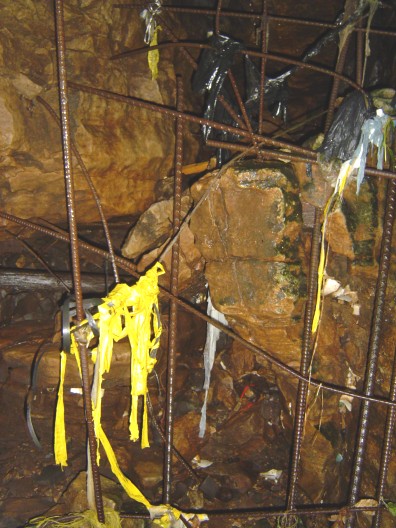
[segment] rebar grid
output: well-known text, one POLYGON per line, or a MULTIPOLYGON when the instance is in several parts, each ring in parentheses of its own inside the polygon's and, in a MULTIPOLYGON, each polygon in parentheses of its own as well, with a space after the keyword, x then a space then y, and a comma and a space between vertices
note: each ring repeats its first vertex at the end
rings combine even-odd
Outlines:
MULTIPOLYGON (((396 177, 392 172, 366 168, 366 175, 390 179, 384 225, 383 246, 380 267, 368 362, 368 375, 363 394, 313 379, 308 379, 311 337, 307 330, 311 328, 312 306, 310 300, 315 283, 318 241, 320 237, 319 211, 316 212, 316 221, 311 243, 312 250, 308 284, 308 301, 306 307, 301 365, 301 372, 297 372, 252 343, 248 342, 220 323, 212 320, 189 304, 178 298, 178 241, 173 246, 170 292, 161 286, 161 293, 170 299, 170 318, 167 397, 166 406, 167 419, 164 476, 164 502, 170 502, 172 451, 172 408, 175 347, 177 340, 177 306, 181 307, 217 327, 250 350, 266 359, 275 366, 299 380, 296 421, 294 428, 295 447, 289 482, 289 493, 285 510, 235 510, 210 512, 215 518, 278 517, 283 514, 313 516, 340 512, 344 507, 346 514, 352 514, 358 511, 375 511, 375 528, 380 526, 382 507, 381 503, 377 508, 359 508, 355 506, 358 499, 367 432, 370 403, 376 402, 387 406, 388 411, 377 492, 377 500, 382 499, 385 486, 396 413, 396 356, 389 398, 378 398, 373 395, 373 390, 389 263, 396 191, 396 177), (348 394, 363 402, 363 406, 357 451, 348 506, 340 505, 334 508, 325 508, 317 506, 299 508, 294 502, 298 475, 298 459, 303 436, 303 425, 308 384, 339 394, 348 394)), ((56 9, 59 63, 59 83, 65 175, 70 225, 70 234, 55 231, 5 213, 0 213, 0 217, 70 243, 72 250, 73 276, 75 281, 76 299, 82 300, 78 246, 105 256, 110 253, 78 240, 74 206, 70 154, 70 140, 68 126, 67 87, 134 106, 148 109, 176 120, 174 216, 173 235, 177 234, 181 227, 180 216, 183 123, 189 122, 208 125, 216 129, 236 134, 253 143, 263 156, 313 163, 317 163, 314 151, 285 142, 277 141, 262 135, 262 120, 264 104, 264 87, 265 63, 269 59, 289 64, 293 64, 334 77, 334 87, 340 79, 361 90, 361 39, 358 48, 357 84, 341 75, 342 67, 335 72, 271 54, 267 52, 266 37, 270 22, 298 23, 333 29, 335 24, 321 23, 268 15, 266 0, 261 14, 240 13, 221 10, 222 0, 218 0, 217 10, 209 10, 163 6, 167 11, 215 15, 216 32, 219 31, 221 16, 228 16, 262 21, 262 37, 261 52, 249 50, 248 54, 261 59, 258 133, 254 133, 251 124, 243 111, 243 102, 241 109, 245 121, 244 128, 227 126, 184 112, 181 79, 177 80, 177 108, 173 109, 119 94, 66 81, 64 62, 64 41, 62 11, 62 0, 55 0, 56 9), (277 149, 289 149, 291 153, 262 148, 262 144, 277 149)), ((245 143, 231 143, 208 140, 208 146, 244 151, 253 148, 245 143)), ((113 254, 109 245, 111 259, 135 277, 139 277, 132 263, 113 254)), ((189 55, 186 48, 197 46, 192 43, 174 42, 157 45, 158 49, 171 46, 180 47, 185 57, 189 55)), ((99 481, 95 495, 98 519, 104 522, 99 481)), ((373 34, 395 37, 394 32, 375 29, 369 30, 373 34)), ((119 55, 124 56, 147 52, 147 48, 119 55)), ((358 36, 364 35, 366 28, 355 28, 358 36)), ((331 100, 328 116, 332 116, 334 96, 331 100)), ((137 5, 117 4, 113 7, 138 7, 137 5)), ((90 438, 91 458, 96 450, 90 438)), ((130 517, 147 518, 140 515, 124 515, 130 517)), ((81 308, 77 320, 83 320, 81 308)), ((354 517, 350 517, 348 523, 352 527, 354 517)), ((89 420, 87 416, 88 430, 90 435, 89 420)), ((84 357, 84 346, 80 354, 84 357)), ((89 389, 84 392, 89 396, 89 389)))

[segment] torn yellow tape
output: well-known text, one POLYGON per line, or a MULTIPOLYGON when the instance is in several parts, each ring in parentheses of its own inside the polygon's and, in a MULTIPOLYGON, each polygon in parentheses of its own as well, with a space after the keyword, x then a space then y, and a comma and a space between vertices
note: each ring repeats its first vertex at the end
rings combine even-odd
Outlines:
MULTIPOLYGON (((159 51, 158 49, 154 49, 156 50, 149 51, 147 55, 148 64, 152 75, 152 80, 156 80, 158 76, 159 51)), ((161 26, 156 26, 155 30, 154 30, 152 38, 150 42, 150 47, 158 45, 158 31, 161 30, 161 26)))
POLYGON ((326 258, 325 237, 328 218, 337 197, 341 198, 347 181, 349 176, 355 167, 355 166, 348 161, 347 161, 342 164, 337 180, 335 188, 333 193, 326 204, 324 211, 324 215, 322 227, 322 233, 320 255, 318 270, 317 288, 315 312, 314 313, 312 325, 312 333, 316 333, 319 323, 321 314, 322 294, 324 274, 325 272, 326 258))

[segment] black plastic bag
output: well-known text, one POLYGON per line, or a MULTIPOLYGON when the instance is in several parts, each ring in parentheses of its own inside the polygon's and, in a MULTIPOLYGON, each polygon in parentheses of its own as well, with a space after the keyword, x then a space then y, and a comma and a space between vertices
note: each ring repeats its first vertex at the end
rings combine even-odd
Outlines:
MULTIPOLYGON (((204 118, 212 120, 214 116, 218 96, 223 86, 224 81, 228 71, 233 63, 234 59, 236 53, 245 48, 241 43, 223 35, 214 35, 209 39, 210 49, 205 49, 201 56, 198 67, 193 79, 192 87, 195 92, 203 94, 209 92, 208 98, 206 102, 206 109, 204 114, 204 118)), ((211 128, 203 125, 203 133, 205 140, 208 138, 211 128)))
POLYGON ((326 161, 337 158, 343 161, 350 160, 359 142, 363 123, 367 119, 374 113, 373 107, 361 92, 355 91, 345 97, 336 114, 332 124, 321 146, 318 150, 323 156, 326 161))

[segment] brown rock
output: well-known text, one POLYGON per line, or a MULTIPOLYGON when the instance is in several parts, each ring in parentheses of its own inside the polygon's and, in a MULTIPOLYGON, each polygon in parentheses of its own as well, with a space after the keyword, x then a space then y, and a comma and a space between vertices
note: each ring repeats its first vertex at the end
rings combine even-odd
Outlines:
MULTIPOLYGON (((60 130, 53 119, 37 100, 39 94, 58 112, 59 104, 57 91, 54 87, 57 81, 52 7, 48 4, 24 4, 23 9, 11 2, 4 5, 2 11, 2 27, 6 28, 0 35, 1 60, 0 105, 0 180, 1 196, 7 211, 21 217, 41 217, 51 221, 64 221, 66 215, 60 130)), ((106 214, 110 216, 132 215, 142 211, 155 199, 155 185, 158 180, 167 176, 174 163, 174 126, 172 121, 155 116, 151 112, 69 89, 71 132, 101 198, 106 214)), ((84 84, 164 104, 174 104, 175 75, 172 63, 172 52, 166 51, 160 55, 161 66, 158 80, 152 80, 145 55, 135 61, 132 69, 128 60, 109 61, 109 57, 129 47, 135 48, 143 46, 144 25, 137 10, 113 10, 112 5, 105 2, 80 2, 78 8, 75 2, 65 6, 65 24, 68 79, 84 84)), ((97 220, 98 214, 80 170, 75 168, 75 182, 78 217, 80 221, 97 220)), ((189 151, 194 151, 196 143, 193 139, 189 151)))

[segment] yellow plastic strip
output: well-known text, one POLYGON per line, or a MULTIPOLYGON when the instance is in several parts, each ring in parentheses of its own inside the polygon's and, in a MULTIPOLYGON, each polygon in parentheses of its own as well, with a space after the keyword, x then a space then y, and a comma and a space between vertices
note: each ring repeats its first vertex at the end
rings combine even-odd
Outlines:
POLYGON ((325 272, 326 258, 325 237, 328 217, 333 207, 336 197, 342 198, 342 195, 349 176, 355 167, 347 161, 342 164, 334 191, 326 204, 324 211, 324 216, 322 228, 322 232, 320 256, 318 270, 317 290, 315 311, 314 313, 312 325, 312 333, 316 332, 318 328, 321 314, 322 294, 324 275, 325 272))
POLYGON ((150 503, 135 485, 124 475, 120 469, 113 450, 109 441, 100 424, 99 425, 96 433, 100 442, 103 447, 110 464, 113 473, 117 478, 121 485, 124 489, 130 498, 138 502, 143 504, 148 510, 151 506, 150 503))
MULTIPOLYGON (((158 76, 159 51, 158 49, 149 51, 147 56, 148 58, 148 63, 152 76, 152 80, 156 80, 158 76)), ((155 30, 154 30, 152 38, 150 42, 150 47, 158 45, 158 31, 161 30, 161 26, 156 26, 155 30)))
POLYGON ((67 465, 67 454, 65 430, 64 409, 64 400, 63 396, 64 392, 64 381, 67 359, 65 352, 62 350, 60 358, 60 380, 58 392, 54 433, 54 445, 55 463, 61 465, 62 468, 67 465))

